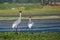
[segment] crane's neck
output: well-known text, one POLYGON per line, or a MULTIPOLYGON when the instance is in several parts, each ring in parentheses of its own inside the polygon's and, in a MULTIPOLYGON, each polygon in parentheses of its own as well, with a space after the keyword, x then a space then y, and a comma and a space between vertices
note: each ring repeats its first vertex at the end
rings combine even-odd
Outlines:
POLYGON ((21 18, 21 13, 19 13, 20 15, 21 18))
POLYGON ((31 18, 29 18, 29 22, 31 22, 31 18))
POLYGON ((21 13, 19 13, 20 15, 20 17, 19 17, 21 21, 21 13))

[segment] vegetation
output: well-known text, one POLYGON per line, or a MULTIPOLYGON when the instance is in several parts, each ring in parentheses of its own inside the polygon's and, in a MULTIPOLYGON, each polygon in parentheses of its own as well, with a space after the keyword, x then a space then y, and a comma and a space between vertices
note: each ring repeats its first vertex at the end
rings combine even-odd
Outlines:
POLYGON ((9 9, 15 8, 16 9, 20 9, 21 8, 26 10, 34 8, 41 8, 43 6, 39 3, 35 3, 37 4, 32 3, 28 3, 24 4, 25 3, 19 4, 11 3, 13 4, 0 4, 0 10, 9 9))
MULTIPOLYGON (((40 3, 42 0, 27 0, 25 1, 25 0, 0 0, 0 3, 8 2, 8 3, 40 3)), ((60 0, 55 0, 56 2, 60 2, 60 0)), ((51 1, 51 0, 48 0, 51 1)), ((43 0, 44 1, 44 0, 43 0)), ((53 0, 54 1, 54 0, 53 0)))
MULTIPOLYGON (((17 19, 17 17, 19 14, 19 10, 22 10, 23 11, 22 15, 30 15, 35 14, 33 15, 40 14, 57 14, 55 13, 60 14, 60 6, 45 6, 43 7, 40 3, 32 4, 34 3, 29 3, 27 4, 1 4, 0 9, 0 20, 4 20, 8 19, 9 20, 13 20, 17 19), (8 18, 8 16, 9 16, 9 17, 8 18), (12 17, 13 16, 15 17, 12 17)), ((38 16, 40 17, 32 17, 36 19, 36 18, 39 19, 43 17, 38 16)), ((27 17, 23 17, 23 19, 25 18, 27 17)), ((53 17, 52 16, 52 18, 53 18, 53 17)), ((59 18, 59 17, 58 16, 58 18, 59 18)))
POLYGON ((23 12, 25 13, 29 13, 29 11, 31 11, 33 9, 41 9, 42 7, 43 6, 39 3, 35 4, 28 3, 30 4, 1 4, 0 9, 0 16, 1 14, 5 15, 8 14, 6 15, 11 14, 17 14, 19 10, 25 11, 23 12), (13 10, 13 8, 14 8, 14 9, 13 10))
MULTIPOLYGON (((53 13, 51 14, 56 13, 60 13, 60 9, 35 9, 33 10, 25 10, 23 11, 23 15, 26 14, 26 15, 29 14, 48 14, 51 13, 49 14, 53 13)), ((0 15, 18 15, 18 11, 20 10, 0 10, 0 15)))
POLYGON ((0 0, 0 3, 8 2, 11 3, 28 3, 37 2, 37 3, 41 1, 42 0, 25 0, 27 1, 23 0, 0 0))
MULTIPOLYGON (((22 3, 23 4, 18 4, 12 3, 14 4, 0 4, 1 5, 0 8, 0 20, 13 20, 17 19, 17 17, 19 14, 19 10, 22 10, 23 11, 22 15, 30 15, 35 14, 33 15, 40 14, 57 14, 55 13, 60 14, 60 6, 43 6, 39 3, 34 4, 36 3, 30 3, 26 4, 22 3), (9 16, 9 17, 8 18, 8 16, 9 16), (15 17, 12 17, 13 16, 15 17)), ((39 16, 40 17, 36 16, 37 17, 34 16, 33 18, 37 19, 35 18, 40 19, 42 18, 43 20, 44 16, 43 18, 39 16)), ((27 20, 27 17, 23 17, 24 20, 26 18, 27 20)), ((58 17, 56 15, 55 19, 56 17, 58 18, 60 17, 58 17)), ((46 17, 47 17, 47 16, 46 15, 46 17)), ((49 16, 49 18, 50 18, 50 17, 49 16)), ((52 16, 52 18, 53 18, 53 17, 52 16)))
POLYGON ((35 4, 28 3, 30 4, 1 4, 0 9, 0 15, 18 15, 18 11, 21 10, 23 11, 23 14, 31 14, 29 13, 33 14, 37 14, 48 13, 60 13, 60 6, 53 6, 55 7, 51 6, 52 7, 48 6, 44 7, 39 3, 35 4), (13 8, 14 8, 14 9, 13 10, 13 8))
POLYGON ((16 34, 11 32, 7 32, 3 33, 0 33, 0 40, 60 40, 60 33, 20 33, 16 34))
POLYGON ((6 4, 11 3, 41 3, 43 5, 56 5, 57 2, 60 2, 60 0, 0 0, 0 3, 6 4))

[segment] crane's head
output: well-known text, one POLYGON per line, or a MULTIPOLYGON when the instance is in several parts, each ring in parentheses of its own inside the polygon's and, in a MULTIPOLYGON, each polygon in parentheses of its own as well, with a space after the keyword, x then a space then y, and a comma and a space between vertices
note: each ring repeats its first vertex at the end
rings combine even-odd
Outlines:
POLYGON ((21 9, 19 12, 20 13, 22 13, 21 9))

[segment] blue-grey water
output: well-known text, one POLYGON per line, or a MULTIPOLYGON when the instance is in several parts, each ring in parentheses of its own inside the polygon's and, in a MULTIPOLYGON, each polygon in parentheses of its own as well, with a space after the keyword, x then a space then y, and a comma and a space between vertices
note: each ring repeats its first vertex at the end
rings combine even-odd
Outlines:
MULTIPOLYGON (((30 30, 27 25, 28 24, 28 20, 22 20, 22 21, 18 26, 17 31, 20 32, 60 32, 60 19, 53 19, 49 20, 51 19, 47 20, 43 20, 37 19, 35 20, 31 20, 35 23, 34 24, 30 30)), ((7 20, 9 21, 4 20, 0 20, 0 32, 15 32, 16 30, 15 28, 13 31, 12 26, 12 25, 15 20, 11 21, 13 20, 7 20)))

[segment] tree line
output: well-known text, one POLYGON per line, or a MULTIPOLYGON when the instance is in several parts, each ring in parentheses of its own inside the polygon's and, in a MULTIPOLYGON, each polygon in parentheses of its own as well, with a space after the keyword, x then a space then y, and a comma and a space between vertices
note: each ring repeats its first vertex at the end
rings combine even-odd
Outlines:
POLYGON ((0 0, 0 3, 8 2, 9 3, 40 3, 42 1, 40 0, 0 0))
POLYGON ((0 0, 0 3, 41 3, 43 5, 55 5, 57 3, 55 2, 60 2, 60 0, 0 0))
MULTIPOLYGON (((0 3, 8 2, 9 3, 39 3, 43 0, 0 0, 0 3)), ((58 3, 60 0, 56 0, 58 3)), ((44 1, 45 1, 46 0, 44 0, 44 1)))

